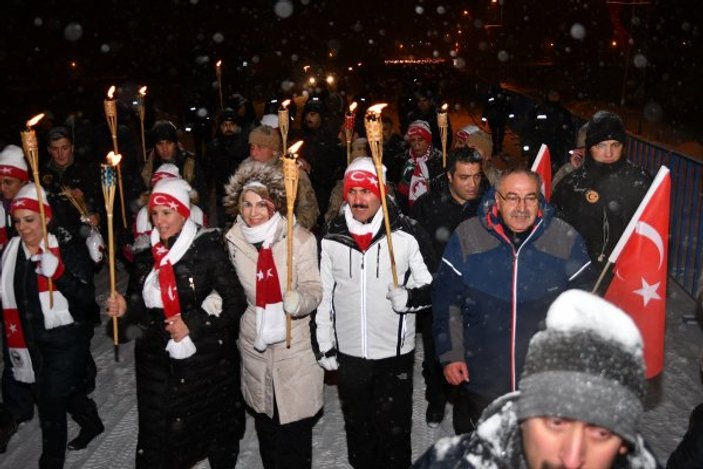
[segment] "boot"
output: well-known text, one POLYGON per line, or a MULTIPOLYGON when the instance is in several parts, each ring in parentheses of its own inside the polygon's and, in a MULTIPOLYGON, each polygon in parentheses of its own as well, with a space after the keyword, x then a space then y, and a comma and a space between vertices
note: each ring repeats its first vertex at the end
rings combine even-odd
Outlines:
POLYGON ((86 403, 80 412, 76 412, 72 414, 73 419, 79 424, 81 428, 77 437, 68 442, 67 448, 72 451, 82 450, 96 437, 104 432, 104 426, 98 414, 96 404, 90 399, 86 399, 86 403))

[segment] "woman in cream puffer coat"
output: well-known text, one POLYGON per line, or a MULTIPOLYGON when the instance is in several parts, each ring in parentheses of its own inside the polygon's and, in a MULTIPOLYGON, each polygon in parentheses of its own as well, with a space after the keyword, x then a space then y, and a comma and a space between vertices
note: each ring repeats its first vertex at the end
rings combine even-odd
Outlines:
POLYGON ((319 272, 316 238, 308 231, 296 224, 293 230, 293 261, 294 269, 291 291, 286 292, 287 264, 287 220, 278 213, 286 208, 282 174, 270 166, 258 163, 245 165, 231 179, 226 188, 225 206, 237 220, 225 236, 229 254, 246 294, 248 306, 241 320, 238 346, 242 361, 242 392, 247 405, 253 410, 262 460, 265 468, 311 467, 312 445, 312 429, 315 416, 323 406, 323 384, 324 372, 317 363, 311 344, 309 315, 319 304, 322 294, 319 272), (268 248, 271 252, 282 299, 264 302, 257 295, 263 296, 260 280, 271 275, 259 255, 268 248), (290 348, 286 347, 284 310, 292 314, 290 348), (277 315, 276 326, 270 326, 271 315, 277 315), (253 206, 268 207, 257 212, 253 206))

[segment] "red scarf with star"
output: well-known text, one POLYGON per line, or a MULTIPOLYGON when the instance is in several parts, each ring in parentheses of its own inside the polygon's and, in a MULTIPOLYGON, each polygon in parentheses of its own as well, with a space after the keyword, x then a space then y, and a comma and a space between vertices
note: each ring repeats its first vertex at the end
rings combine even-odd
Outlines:
POLYGON ((164 313, 167 318, 180 314, 181 310, 176 281, 175 273, 172 265, 169 260, 161 266, 161 262, 165 256, 169 253, 169 249, 160 241, 152 247, 152 252, 154 259, 154 270, 158 272, 158 277, 164 313))

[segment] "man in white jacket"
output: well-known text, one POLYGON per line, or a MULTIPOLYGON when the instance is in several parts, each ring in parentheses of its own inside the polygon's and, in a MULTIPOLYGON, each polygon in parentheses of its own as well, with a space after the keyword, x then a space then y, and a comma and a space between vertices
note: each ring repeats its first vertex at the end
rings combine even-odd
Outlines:
POLYGON ((399 285, 394 286, 381 204, 379 183, 371 158, 361 157, 354 160, 346 170, 344 180, 344 195, 346 202, 340 214, 330 222, 322 240, 320 273, 323 287, 323 298, 316 317, 319 363, 327 370, 338 370, 338 388, 345 420, 349 462, 356 468, 382 467, 387 468, 408 468, 412 459, 410 441, 412 400, 412 380, 415 339, 415 313, 431 306, 430 289, 434 257, 428 236, 417 223, 401 214, 392 200, 388 200, 393 249, 399 285))

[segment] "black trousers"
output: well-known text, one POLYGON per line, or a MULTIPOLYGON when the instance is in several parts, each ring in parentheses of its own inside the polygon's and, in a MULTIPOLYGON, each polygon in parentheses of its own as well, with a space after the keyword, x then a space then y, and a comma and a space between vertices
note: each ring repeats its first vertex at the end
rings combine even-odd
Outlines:
POLYGON ((58 469, 63 468, 67 441, 67 412, 83 428, 98 424, 100 421, 95 402, 82 392, 78 392, 66 398, 46 399, 38 398, 38 404, 39 416, 42 433, 42 453, 38 464, 41 469, 58 469))
POLYGON ((457 386, 454 394, 453 419, 453 427, 457 435, 471 433, 476 429, 476 425, 480 416, 483 411, 497 396, 490 397, 477 394, 468 390, 463 386, 457 386))
POLYGON ((2 375, 2 399, 6 407, 18 423, 32 419, 34 415, 34 398, 31 384, 19 382, 14 379, 12 372, 12 366, 6 351, 4 361, 4 367, 2 375))
POLYGON ((369 360, 339 354, 338 386, 345 424, 349 463, 356 469, 407 469, 411 463, 411 438, 413 365, 414 353, 378 360, 369 360))
POLYGON ((430 406, 439 409, 443 409, 446 404, 448 395, 450 394, 451 386, 447 383, 443 373, 443 368, 435 356, 435 347, 432 329, 433 314, 431 308, 425 312, 417 315, 417 320, 422 337, 424 352, 424 356, 422 364, 422 373, 426 385, 425 398, 430 406))
POLYGON ((506 124, 503 122, 494 122, 490 121, 488 122, 491 133, 493 147, 492 151, 493 155, 499 154, 502 150, 503 141, 505 133, 505 128, 506 124))
POLYGON ((310 469, 312 464, 312 433, 315 417, 307 418, 286 424, 280 424, 278 413, 276 409, 273 419, 262 413, 255 413, 255 426, 259 443, 259 449, 264 469, 310 469))

